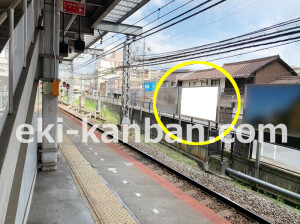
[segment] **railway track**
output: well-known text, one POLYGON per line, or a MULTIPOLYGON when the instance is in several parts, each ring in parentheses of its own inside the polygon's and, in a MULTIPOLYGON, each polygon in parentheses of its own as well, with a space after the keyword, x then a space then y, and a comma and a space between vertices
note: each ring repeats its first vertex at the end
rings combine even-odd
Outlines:
MULTIPOLYGON (((118 137, 118 147, 131 156, 148 167, 161 176, 189 195, 197 200, 212 210, 225 218, 232 223, 263 223, 268 224, 273 223, 268 220, 254 212, 253 212, 232 200, 225 196, 213 190, 212 190, 182 173, 165 164, 131 144, 122 140, 122 139, 118 137)), ((67 113, 80 120, 83 118, 69 111, 62 108, 58 108, 67 113)), ((101 133, 107 132, 103 128, 99 127, 96 129, 101 133)), ((112 138, 115 137, 110 134, 107 135, 112 138)), ((90 126, 94 124, 89 122, 90 126)))

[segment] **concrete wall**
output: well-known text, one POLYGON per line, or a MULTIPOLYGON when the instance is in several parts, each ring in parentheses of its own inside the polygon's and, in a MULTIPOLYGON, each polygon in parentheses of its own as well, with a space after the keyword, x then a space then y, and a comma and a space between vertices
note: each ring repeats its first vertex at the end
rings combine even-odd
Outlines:
MULTIPOLYGON (((267 182, 300 194, 300 175, 281 168, 276 167, 270 164, 260 163, 260 179, 267 182)), ((255 160, 250 158, 251 148, 251 144, 242 144, 236 139, 235 141, 233 159, 232 168, 236 170, 251 176, 255 177, 255 160)))
MULTIPOLYGON (((199 165, 206 169, 208 168, 207 164, 208 158, 208 152, 206 146, 194 146, 183 144, 179 144, 179 150, 183 153, 198 160, 199 160, 199 165)), ((150 118, 150 124, 157 124, 156 120, 152 111, 151 112, 143 110, 138 109, 134 109, 130 108, 130 117, 132 122, 140 125, 142 132, 144 132, 145 128, 145 118, 150 118)), ((121 117, 122 110, 121 106, 109 103, 104 102, 103 105, 111 111, 117 112, 121 117)), ((174 118, 170 116, 161 116, 162 121, 165 126, 169 124, 178 124, 178 118, 174 118)), ((187 120, 182 120, 181 124, 183 131, 183 139, 186 139, 187 132, 186 131, 187 124, 191 124, 191 122, 187 120)), ((199 137, 198 129, 192 132, 192 137, 193 141, 198 141, 199 137)), ((210 152, 216 151, 219 144, 220 149, 220 143, 215 143, 210 146, 210 152)), ((204 126, 204 139, 208 139, 208 128, 204 126)), ((157 135, 156 129, 151 129, 151 135, 154 139, 157 135)), ((177 142, 170 145, 177 149, 177 142)), ((172 131, 172 129, 169 130, 172 131)))
MULTIPOLYGON (((300 194, 300 175, 265 163, 261 163, 260 166, 260 179, 267 182, 283 188, 297 193, 300 194)), ((253 160, 248 159, 235 155, 234 154, 232 167, 233 169, 254 177, 255 175, 255 160, 251 159, 253 160)), ((284 195, 279 195, 282 197, 293 201, 293 199, 288 197, 284 195)), ((273 192, 268 189, 266 190, 270 192, 278 195, 278 193, 277 192, 273 192)))

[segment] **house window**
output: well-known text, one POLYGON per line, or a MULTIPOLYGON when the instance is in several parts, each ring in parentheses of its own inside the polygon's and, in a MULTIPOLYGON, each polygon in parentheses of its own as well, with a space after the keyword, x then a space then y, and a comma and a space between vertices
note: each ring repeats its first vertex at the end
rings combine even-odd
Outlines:
POLYGON ((175 82, 172 82, 171 85, 173 87, 175 87, 175 82))
POLYGON ((189 86, 192 87, 196 86, 196 82, 189 82, 189 86))
POLYGON ((208 80, 201 80, 201 86, 208 86, 208 80))
POLYGON ((217 80, 212 80, 211 83, 212 86, 219 86, 220 84, 220 79, 215 79, 217 80))
POLYGON ((164 81, 166 82, 163 82, 163 87, 168 87, 169 86, 169 82, 168 81, 164 81))

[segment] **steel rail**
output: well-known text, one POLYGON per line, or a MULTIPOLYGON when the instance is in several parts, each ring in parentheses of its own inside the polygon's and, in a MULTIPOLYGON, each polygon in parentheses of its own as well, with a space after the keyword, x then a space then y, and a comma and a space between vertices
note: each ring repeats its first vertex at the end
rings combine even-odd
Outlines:
MULTIPOLYGON (((200 189, 204 192, 215 198, 219 201, 226 204, 231 207, 233 208, 241 214, 254 221, 264 224, 272 224, 272 223, 256 213, 253 212, 245 208, 239 204, 215 191, 210 189, 198 182, 181 173, 161 162, 156 159, 150 155, 140 150, 136 147, 130 144, 131 143, 124 142, 121 138, 113 136, 111 133, 107 133, 104 129, 98 126, 96 129, 103 133, 105 133, 112 138, 117 138, 119 142, 135 151, 161 166, 162 167, 169 171, 169 172, 174 174, 196 187, 200 189)), ((59 107, 59 109, 67 113, 80 120, 82 120, 82 118, 64 109, 59 107)), ((91 126, 95 125, 88 121, 88 124, 91 126)))

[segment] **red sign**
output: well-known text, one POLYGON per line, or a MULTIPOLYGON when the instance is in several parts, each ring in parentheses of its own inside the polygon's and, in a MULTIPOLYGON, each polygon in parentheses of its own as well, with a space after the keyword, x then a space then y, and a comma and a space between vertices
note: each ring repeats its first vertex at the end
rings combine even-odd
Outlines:
POLYGON ((69 1, 64 0, 63 3, 63 10, 61 10, 65 13, 68 13, 72 14, 85 16, 85 5, 86 4, 77 2, 69 1))

